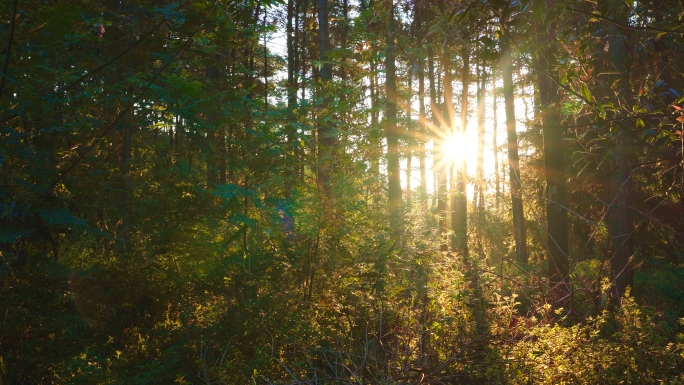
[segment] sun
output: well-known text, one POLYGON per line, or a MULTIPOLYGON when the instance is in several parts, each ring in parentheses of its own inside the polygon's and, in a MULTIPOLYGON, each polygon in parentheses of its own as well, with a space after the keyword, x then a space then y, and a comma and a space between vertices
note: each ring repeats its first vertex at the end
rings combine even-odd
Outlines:
POLYGON ((456 129, 449 133, 439 132, 436 141, 435 155, 438 168, 447 168, 453 165, 459 165, 464 161, 469 162, 475 160, 477 156, 477 144, 473 145, 471 138, 467 134, 459 132, 460 130, 456 129))
POLYGON ((442 147, 441 145, 442 157, 451 164, 457 164, 465 160, 469 160, 470 155, 469 145, 467 136, 457 131, 447 136, 442 139, 442 147))

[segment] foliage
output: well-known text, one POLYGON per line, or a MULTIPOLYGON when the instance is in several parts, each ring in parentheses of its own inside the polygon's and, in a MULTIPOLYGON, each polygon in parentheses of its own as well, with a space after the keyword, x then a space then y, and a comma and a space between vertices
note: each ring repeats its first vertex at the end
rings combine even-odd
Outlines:
POLYGON ((669 13, 670 1, 631 3, 626 15, 612 15, 611 2, 579 4, 557 0, 547 13, 530 1, 456 1, 424 2, 336 1, 329 4, 332 81, 321 85, 316 6, 313 1, 121 1, 42 1, 1 3, 0 170, 0 382, 10 384, 194 384, 619 383, 684 383, 684 294, 681 143, 682 138, 681 21, 669 13), (479 206, 470 211, 470 255, 445 251, 436 198, 455 193, 417 188, 400 208, 401 219, 391 215, 387 195, 386 126, 398 125, 401 159, 436 159, 446 110, 439 58, 461 65, 464 47, 471 47, 473 65, 483 74, 496 72, 504 34, 513 44, 516 97, 533 107, 523 119, 519 115, 522 187, 531 261, 516 263, 509 187, 504 195, 485 187, 479 206), (558 106, 565 130, 569 225, 570 297, 559 301, 549 277, 542 124, 538 102, 536 33, 553 25, 557 34, 548 44, 557 48, 557 86, 563 96, 558 106), (608 215, 617 196, 608 183, 619 155, 629 163, 629 202, 618 202, 634 216, 628 272, 635 272, 630 296, 615 296, 614 239, 619 237, 608 215), (394 96, 384 88, 389 12, 395 9, 398 87, 394 96), (289 55, 278 50, 280 32, 287 27, 289 6, 293 18, 289 55), (628 75, 618 80, 608 64, 612 54, 622 54, 628 75), (418 79, 424 80, 425 113, 415 119, 418 79), (396 122, 389 122, 383 112, 391 100, 399 109, 396 122), (621 151, 620 135, 628 137, 629 150, 621 151), (335 143, 329 150, 320 148, 324 138, 335 143), (323 125, 331 138, 319 137, 323 125))

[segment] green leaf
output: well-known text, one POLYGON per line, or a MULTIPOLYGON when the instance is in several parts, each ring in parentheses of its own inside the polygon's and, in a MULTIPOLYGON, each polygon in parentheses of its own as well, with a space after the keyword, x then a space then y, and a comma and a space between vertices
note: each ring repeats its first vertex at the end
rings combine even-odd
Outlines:
POLYGON ((645 123, 641 118, 637 118, 636 121, 636 126, 637 128, 641 127, 645 127, 645 123))
POLYGON ((9 226, 0 227, 0 243, 14 243, 17 238, 22 237, 28 237, 33 231, 33 229, 19 229, 15 227, 9 226))
POLYGON ((172 21, 176 19, 182 15, 177 11, 178 5, 179 4, 170 4, 166 6, 154 9, 151 11, 159 13, 163 15, 165 19, 172 21))
POLYGON ((583 98, 585 98, 587 102, 589 102, 593 101, 592 95, 591 94, 588 89, 588 88, 585 83, 582 83, 580 90, 580 94, 581 94, 583 98))
POLYGON ((257 220, 248 217, 240 213, 236 213, 228 218, 228 221, 232 223, 243 224, 249 226, 253 226, 257 224, 257 220))
POLYGON ((242 187, 237 184, 229 184, 216 185, 215 189, 211 192, 214 196, 225 199, 231 199, 237 197, 242 197, 246 196, 251 195, 253 191, 242 187))
POLYGON ((59 207, 54 207, 52 208, 41 208, 36 210, 39 215, 44 219, 51 225, 76 225, 87 226, 86 222, 82 219, 76 218, 68 209, 59 207))

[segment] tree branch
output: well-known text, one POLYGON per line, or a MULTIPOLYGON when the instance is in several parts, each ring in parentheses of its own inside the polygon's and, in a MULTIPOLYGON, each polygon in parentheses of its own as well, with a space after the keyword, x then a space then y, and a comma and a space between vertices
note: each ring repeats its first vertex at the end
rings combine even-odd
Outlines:
POLYGON ((14 34, 16 21, 18 0, 14 0, 13 9, 13 14, 11 22, 10 33, 9 39, 6 51, 6 56, 2 74, 2 79, 0 83, 0 100, 3 94, 6 77, 10 56, 11 50, 14 34))
POLYGON ((620 22, 611 18, 602 15, 598 13, 594 13, 571 8, 565 8, 569 11, 594 17, 605 20, 618 26, 622 28, 634 30, 640 30, 660 32, 671 33, 675 34, 684 35, 684 32, 673 30, 665 29, 654 27, 649 27, 631 26, 620 22))

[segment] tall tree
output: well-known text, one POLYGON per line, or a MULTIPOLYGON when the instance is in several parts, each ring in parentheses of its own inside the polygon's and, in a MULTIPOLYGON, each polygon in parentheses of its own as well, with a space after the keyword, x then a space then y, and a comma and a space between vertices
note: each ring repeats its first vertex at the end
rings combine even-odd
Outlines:
POLYGON ((421 51, 421 56, 418 60, 419 64, 418 71, 418 76, 419 86, 418 90, 419 112, 419 163, 420 165, 421 195, 420 199, 423 210, 427 213, 428 207, 427 184, 426 144, 429 130, 426 116, 425 99, 425 58, 423 57, 421 51))
POLYGON ((487 74, 483 62, 478 65, 478 76, 479 80, 477 84, 477 113, 478 143, 476 173, 476 181, 475 192, 473 198, 473 205, 476 216, 476 229, 478 248, 478 252, 483 253, 482 242, 484 228, 484 194, 486 187, 484 176, 484 158, 485 136, 485 106, 486 96, 487 74))
POLYGON ((295 0, 288 0, 287 5, 286 37, 287 51, 287 104, 290 116, 289 126, 287 130, 288 152, 294 155, 290 157, 291 161, 288 167, 290 169, 289 174, 290 179, 296 175, 296 163, 298 156, 299 146, 296 140, 296 131, 295 126, 296 116, 294 110, 297 103, 297 77, 298 73, 297 62, 296 37, 295 29, 300 29, 297 22, 298 16, 295 4, 295 0))
POLYGON ((399 148, 399 134, 397 122, 397 98, 395 44, 395 27, 394 12, 395 12, 393 0, 388 0, 388 15, 386 39, 387 40, 385 66, 386 64, 386 114, 387 160, 387 164, 389 196, 391 215, 393 223, 393 227, 397 229, 402 198, 400 175, 399 148))
MULTIPOLYGON (((446 233, 446 173, 444 169, 444 150, 442 140, 432 141, 435 148, 432 168, 433 174, 433 178, 436 187, 433 196, 433 206, 435 206, 435 199, 436 197, 439 234, 443 237, 446 233)), ((441 117, 436 88, 436 80, 435 73, 433 39, 430 37, 427 47, 430 103, 432 130, 440 130, 441 122, 441 117)), ((447 251, 447 245, 443 238, 439 248, 443 251, 447 251)), ((438 134, 433 136, 439 138, 438 134)))
POLYGON ((499 149, 497 137, 498 127, 498 114, 497 110, 498 106, 498 102, 497 98, 498 94, 496 65, 492 65, 492 100, 493 105, 492 110, 493 117, 492 128, 493 126, 492 135, 492 147, 493 151, 495 187, 495 207, 498 211, 499 207, 501 194, 500 187, 499 162, 499 149))
MULTIPOLYGON (((619 304, 627 286, 631 286, 633 281, 633 273, 631 263, 633 255, 633 211, 631 199, 632 195, 631 138, 628 125, 618 123, 618 129, 611 158, 610 166, 609 183, 611 195, 611 202, 608 212, 609 231, 611 240, 610 257, 615 302, 619 304)), ((629 5, 616 0, 605 0, 599 4, 608 10, 607 17, 616 22, 609 25, 608 41, 610 45, 608 51, 608 62, 614 75, 609 75, 609 84, 615 84, 615 105, 619 106, 626 111, 631 110, 634 103, 631 92, 628 44, 629 29, 625 27, 619 27, 616 23, 627 26, 630 13, 629 5)), ((625 117, 621 110, 616 118, 625 117)))
MULTIPOLYGON (((448 48, 444 47, 442 53, 441 63, 444 74, 443 81, 443 90, 444 104, 443 121, 442 123, 445 136, 454 135, 454 117, 455 115, 453 103, 453 97, 451 59, 448 48)), ((455 230, 457 216, 455 211, 456 205, 456 186, 455 169, 456 165, 451 162, 447 152, 451 152, 455 150, 454 148, 447 148, 446 145, 451 141, 443 141, 442 146, 442 154, 446 175, 447 169, 449 174, 449 181, 450 215, 452 231, 451 244, 452 251, 456 251, 458 247, 458 242, 455 230)))
MULTIPOLYGON (((328 0, 317 0, 319 34, 318 32, 319 56, 321 65, 320 70, 322 105, 321 111, 326 111, 328 106, 329 101, 328 94, 330 90, 332 79, 332 67, 329 57, 329 27, 328 0)), ((336 140, 332 137, 333 129, 329 120, 324 117, 320 117, 318 123, 318 128, 317 132, 318 140, 318 181, 325 191, 329 193, 329 181, 333 166, 333 147, 336 140)))
MULTIPOLYGON (((207 122, 213 129, 208 138, 209 142, 207 147, 209 152, 206 156, 207 182, 207 187, 212 189, 217 182, 218 184, 220 161, 220 151, 217 145, 219 141, 220 132, 219 127, 220 126, 219 119, 219 104, 216 104, 207 114, 207 122)), ((215 95, 218 88, 219 76, 219 71, 216 65, 213 62, 206 66, 205 73, 209 82, 213 84, 214 94, 215 95)))
POLYGON ((502 29, 503 31, 500 41, 501 53, 501 70, 503 81, 503 89, 506 118, 510 187, 510 191, 512 203, 512 212, 517 261, 523 263, 527 263, 528 259, 528 254, 526 240, 526 231, 521 190, 521 184, 518 151, 518 140, 517 136, 514 97, 513 68, 511 49, 511 42, 510 31, 508 30, 507 15, 511 10, 507 8, 504 12, 502 29))
MULTIPOLYGON (((466 158, 465 154, 458 154, 456 164, 452 165, 452 186, 456 187, 452 191, 452 229, 454 233, 452 248, 461 255, 468 255, 467 216, 467 196, 466 192, 467 182, 467 171, 466 158)), ((469 98, 470 68, 470 54, 467 42, 462 51, 462 66, 461 79, 462 85, 460 127, 454 127, 453 111, 451 114, 450 121, 452 133, 460 140, 465 140, 465 134, 468 120, 469 98)), ((445 77, 445 98, 446 96, 446 75, 445 77)))
POLYGON ((413 78, 414 70, 413 61, 408 62, 409 68, 407 76, 407 89, 408 91, 406 107, 406 126, 407 136, 410 140, 405 150, 406 162, 406 202, 410 208, 412 197, 412 186, 411 179, 413 154, 414 152, 412 146, 416 136, 415 130, 416 128, 412 119, 413 108, 412 107, 413 78))
POLYGON ((549 267, 549 279, 553 289, 560 298, 565 298, 569 294, 568 283, 569 264, 568 259, 568 230, 565 170, 564 133, 561 118, 560 93, 557 85, 558 79, 556 52, 556 19, 545 15, 553 14, 555 9, 553 1, 536 0, 534 4, 534 13, 537 19, 536 32, 539 50, 537 55, 538 75, 538 88, 542 124, 544 167, 546 182, 547 244, 547 256, 549 267))

